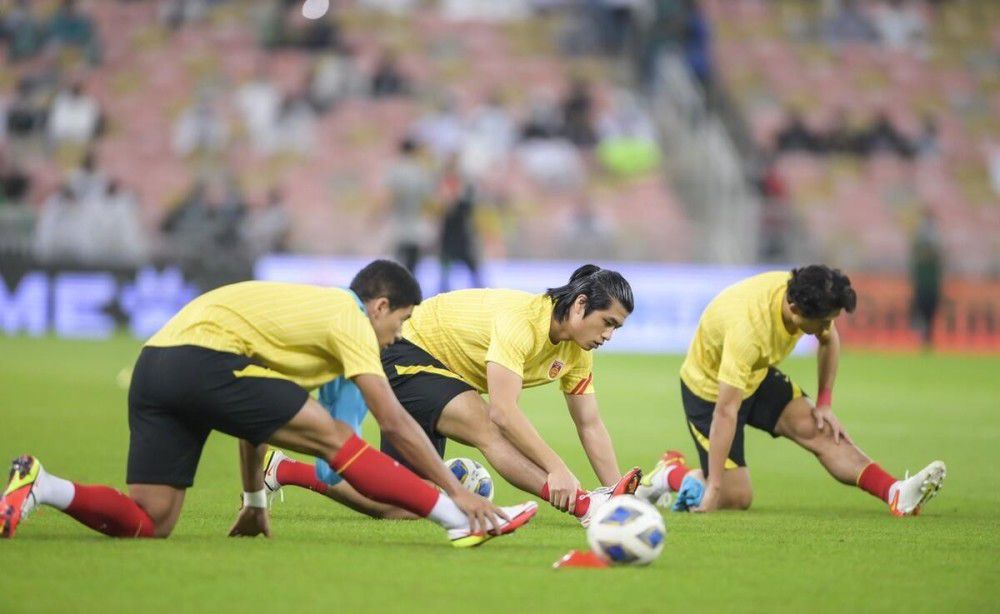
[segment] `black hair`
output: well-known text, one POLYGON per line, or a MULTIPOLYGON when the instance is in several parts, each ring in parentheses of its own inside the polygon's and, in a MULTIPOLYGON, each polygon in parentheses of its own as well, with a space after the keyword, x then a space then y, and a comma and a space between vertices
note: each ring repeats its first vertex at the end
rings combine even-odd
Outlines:
POLYGON ((422 300, 422 293, 419 284, 409 271, 398 263, 387 260, 375 260, 359 271, 350 284, 350 289, 355 292, 364 303, 372 299, 384 297, 388 299, 390 310, 394 310, 420 304, 422 300))
POLYGON ((568 315, 570 307, 579 295, 586 295, 587 303, 584 316, 589 315, 592 311, 610 308, 613 300, 618 301, 630 314, 634 308, 634 300, 631 286, 619 272, 603 269, 591 263, 577 268, 566 285, 548 289, 545 294, 554 300, 554 315, 558 321, 564 320, 568 315))
POLYGON ((851 313, 855 310, 857 302, 856 292, 851 286, 850 279, 838 269, 832 269, 824 265, 809 265, 809 266, 793 269, 787 285, 787 296, 788 302, 795 305, 802 316, 811 319, 824 318, 838 309, 851 313))

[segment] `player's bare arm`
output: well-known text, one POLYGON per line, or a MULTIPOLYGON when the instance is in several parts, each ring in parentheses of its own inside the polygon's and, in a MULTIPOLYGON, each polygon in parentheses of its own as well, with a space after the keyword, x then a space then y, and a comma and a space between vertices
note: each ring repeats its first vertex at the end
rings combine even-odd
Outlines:
POLYGON ((264 482, 262 466, 263 456, 267 448, 266 444, 255 446, 245 440, 240 440, 239 445, 241 472, 244 494, 244 503, 235 522, 230 529, 229 536, 247 536, 251 537, 262 534, 270 538, 270 527, 264 492, 264 482))
POLYGON ((489 396, 489 411, 491 420, 495 423, 505 437, 524 455, 547 472, 550 495, 550 502, 559 509, 573 511, 575 504, 575 495, 580 486, 579 482, 563 461, 542 438, 520 408, 518 402, 523 384, 522 378, 511 370, 497 363, 489 362, 487 366, 487 380, 489 396))
POLYGON ((840 338, 835 326, 830 322, 829 327, 816 336, 819 342, 817 360, 818 376, 817 374, 818 389, 817 400, 813 411, 817 424, 817 428, 823 432, 828 426, 837 444, 843 439, 849 443, 853 443, 832 410, 832 392, 836 377, 839 362, 840 350, 840 338))
POLYGON ((616 483, 620 477, 619 467, 611 438, 601 416, 595 394, 574 395, 566 393, 565 397, 569 412, 576 426, 579 438, 598 479, 605 486, 610 486, 616 483))
POLYGON ((738 388, 719 381, 719 394, 713 414, 709 437, 709 475, 706 482, 706 489, 701 505, 694 511, 709 512, 718 508, 720 499, 723 473, 737 428, 737 417, 742 400, 742 391, 738 388))
POLYGON ((360 374, 354 380, 382 431, 382 435, 390 440, 419 473, 441 487, 468 516, 474 531, 480 528, 485 531, 492 527, 496 529, 500 524, 499 518, 507 518, 501 510, 486 499, 473 494, 463 488, 452 473, 445 467, 427 437, 414 420, 400 405, 386 379, 372 374, 360 374))

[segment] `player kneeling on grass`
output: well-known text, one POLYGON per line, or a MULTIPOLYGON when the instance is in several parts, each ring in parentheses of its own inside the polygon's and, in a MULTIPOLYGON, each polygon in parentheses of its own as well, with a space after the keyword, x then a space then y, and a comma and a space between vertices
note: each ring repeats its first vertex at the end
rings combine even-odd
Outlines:
MULTIPOLYGON (((634 308, 630 284, 618 273, 587 264, 574 272, 566 285, 538 294, 502 289, 472 289, 439 294, 418 307, 403 329, 403 339, 382 352, 382 363, 391 385, 403 406, 423 428, 443 459, 447 438, 478 448, 499 474, 516 487, 547 500, 558 509, 572 513, 586 526, 594 510, 614 495, 634 492, 642 473, 636 468, 621 476, 612 442, 600 415, 593 387, 593 360, 591 351, 609 341, 634 308), (558 381, 585 451, 603 487, 589 492, 581 489, 579 480, 541 437, 517 404, 522 389, 558 381), (480 394, 489 394, 488 403, 480 394)), ((326 486, 337 479, 320 460, 315 473, 313 467, 278 454, 270 458, 268 487, 292 485, 313 489, 370 515, 400 517, 399 511, 372 504, 346 485, 326 486)), ((381 450, 402 462, 407 462, 393 442, 383 438, 381 450)), ((333 401, 331 411, 354 411, 333 401)))
POLYGON ((826 266, 813 265, 786 272, 771 272, 752 277, 723 290, 705 309, 680 372, 682 401, 688 426, 700 457, 702 470, 689 470, 679 452, 667 452, 637 491, 637 495, 654 502, 669 490, 679 492, 673 509, 707 512, 720 508, 749 509, 753 495, 744 455, 744 425, 748 424, 772 435, 789 438, 813 454, 837 481, 858 487, 887 502, 893 515, 914 515, 938 491, 946 475, 944 462, 935 461, 912 477, 900 481, 890 475, 856 446, 832 411, 832 392, 840 354, 839 336, 833 322, 844 311, 853 312, 857 298, 847 276, 826 266), (789 355, 803 334, 814 335, 818 341, 818 393, 815 405, 776 365, 789 355))
POLYGON ((371 499, 396 506, 441 525, 456 546, 475 546, 495 535, 509 533, 531 519, 537 508, 534 502, 501 509, 465 490, 442 464, 426 436, 397 402, 381 368, 378 349, 394 342, 421 296, 419 285, 402 266, 387 261, 374 261, 357 274, 349 290, 269 282, 243 282, 208 292, 188 304, 145 344, 135 366, 129 393, 130 442, 127 477, 129 497, 107 486, 78 484, 46 473, 36 458, 27 455, 13 461, 10 481, 0 501, 0 536, 12 538, 21 521, 39 504, 54 506, 91 528, 115 537, 167 537, 178 519, 187 487, 191 487, 203 446, 210 432, 216 430, 239 438, 245 503, 229 535, 270 535, 262 468, 265 441, 325 459, 354 489, 371 499), (357 437, 350 426, 331 417, 307 391, 340 375, 353 379, 385 434, 417 469, 445 491, 440 492, 357 437))

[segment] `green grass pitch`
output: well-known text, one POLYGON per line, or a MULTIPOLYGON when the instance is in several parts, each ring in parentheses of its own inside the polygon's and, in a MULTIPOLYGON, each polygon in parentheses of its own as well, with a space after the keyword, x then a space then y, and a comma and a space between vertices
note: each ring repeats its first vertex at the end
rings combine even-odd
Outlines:
MULTIPOLYGON (((272 511, 273 539, 237 540, 224 537, 238 504, 237 446, 231 437, 212 435, 175 534, 167 541, 112 540, 91 532, 55 510, 43 508, 22 525, 15 540, 0 543, 0 602, 4 611, 437 611, 713 611, 995 611, 1000 597, 1000 454, 1000 358, 847 353, 842 360, 834 406, 857 443, 892 473, 918 469, 935 457, 947 461, 949 476, 941 493, 918 518, 893 519, 880 501, 828 478, 816 461, 793 444, 750 430, 747 453, 756 492, 752 511, 701 516, 666 513, 668 536, 662 557, 648 568, 555 571, 549 565, 569 549, 585 547, 585 534, 575 521, 544 506, 534 521, 517 533, 468 552, 452 549, 437 528, 426 522, 371 521, 305 491, 290 489, 272 511)), ((123 487, 128 429, 121 373, 136 358, 138 343, 122 338, 103 343, 0 338, 0 460, 28 452, 38 455, 49 471, 73 479, 123 487)), ((666 446, 695 452, 682 423, 677 378, 680 357, 599 355, 596 379, 603 411, 623 465, 650 466, 666 446)), ((522 399, 526 413, 587 486, 595 483, 557 389, 529 390, 522 399)), ((808 390, 815 388, 815 360, 793 358, 784 369, 808 390)), ((499 484, 497 500, 505 505, 527 498, 506 484, 499 484)), ((478 456, 452 443, 447 454, 478 456)), ((369 424, 367 438, 378 437, 369 424)))

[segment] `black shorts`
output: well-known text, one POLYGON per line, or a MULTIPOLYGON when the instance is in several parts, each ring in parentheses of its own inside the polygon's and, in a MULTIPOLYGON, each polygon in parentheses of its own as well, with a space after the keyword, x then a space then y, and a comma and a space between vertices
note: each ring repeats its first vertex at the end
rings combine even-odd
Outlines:
POLYGON ((247 357, 189 345, 172 347, 143 347, 134 369, 128 396, 130 437, 127 476, 128 484, 160 484, 186 488, 192 485, 203 446, 210 432, 216 430, 256 444, 266 442, 276 430, 291 420, 307 401, 308 393, 294 382, 277 377, 266 377, 266 372, 241 376, 236 373, 256 364, 247 357))
MULTIPOLYGON (((728 458, 725 465, 727 469, 746 466, 744 443, 744 425, 749 425, 768 433, 773 437, 779 437, 775 432, 776 425, 786 406, 793 400, 805 395, 800 388, 778 369, 769 366, 767 374, 753 394, 743 401, 738 412, 737 427, 728 458)), ((688 429, 691 434, 698 452, 702 469, 707 477, 708 471, 709 434, 716 402, 697 397, 681 380, 681 393, 688 429)))
MULTIPOLYGON (((463 392, 476 390, 469 383, 447 369, 445 365, 418 346, 406 340, 400 340, 382 351, 381 358, 384 369, 394 393, 404 408, 422 428, 443 459, 445 451, 446 438, 437 431, 437 423, 444 408, 452 399, 463 392)), ((390 442, 381 437, 381 451, 406 466, 412 468, 390 442)))

